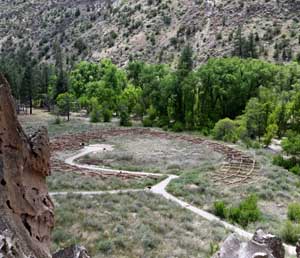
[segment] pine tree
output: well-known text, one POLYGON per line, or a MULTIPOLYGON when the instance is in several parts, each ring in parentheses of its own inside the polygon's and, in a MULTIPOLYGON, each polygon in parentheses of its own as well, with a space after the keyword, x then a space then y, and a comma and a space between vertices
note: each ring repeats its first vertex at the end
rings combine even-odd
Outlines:
POLYGON ((55 63, 57 78, 56 86, 55 90, 54 99, 56 99, 58 95, 66 92, 67 90, 67 85, 68 83, 66 74, 63 67, 63 57, 62 50, 58 42, 56 42, 55 45, 55 63))
POLYGON ((21 92, 21 96, 22 96, 24 101, 28 101, 29 102, 30 114, 32 114, 33 98, 34 85, 33 80, 32 67, 30 63, 28 65, 27 63, 25 70, 22 81, 21 92))
POLYGON ((234 40, 234 47, 233 54, 234 56, 243 57, 243 53, 244 39, 242 35, 242 26, 240 25, 237 30, 234 40))

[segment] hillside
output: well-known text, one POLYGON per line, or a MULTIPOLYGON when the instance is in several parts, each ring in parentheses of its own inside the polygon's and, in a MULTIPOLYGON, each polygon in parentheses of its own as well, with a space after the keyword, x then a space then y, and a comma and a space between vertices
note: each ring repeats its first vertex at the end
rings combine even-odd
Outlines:
POLYGON ((129 58, 146 60, 153 62, 166 62, 171 63, 175 60, 183 46, 189 43, 194 49, 196 62, 200 63, 212 56, 227 56, 232 54, 235 45, 243 40, 245 46, 255 47, 255 55, 269 60, 288 61, 297 55, 300 51, 300 25, 297 15, 300 10, 300 0, 258 0, 248 1, 226 0, 125 0, 120 1, 100 0, 53 0, 49 1, 35 0, 28 1, 18 0, 13 1, 4 0, 0 1, 0 43, 1 51, 5 53, 12 51, 30 43, 31 51, 42 60, 53 60, 53 47, 56 41, 62 46, 69 63, 82 59, 98 60, 104 57, 112 58, 114 62, 123 65, 129 58), (241 30, 241 38, 238 33, 239 25, 241 30))

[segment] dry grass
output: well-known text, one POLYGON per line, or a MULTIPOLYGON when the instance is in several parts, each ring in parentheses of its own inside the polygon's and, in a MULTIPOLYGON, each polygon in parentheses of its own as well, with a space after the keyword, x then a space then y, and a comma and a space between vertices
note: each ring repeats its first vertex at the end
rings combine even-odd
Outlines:
POLYGON ((115 176, 111 176, 106 178, 87 176, 69 172, 58 171, 54 171, 51 176, 47 178, 47 183, 50 191, 104 191, 108 190, 129 189, 141 189, 157 184, 162 178, 133 178, 125 179, 119 178, 115 176))
POLYGON ((221 156, 208 148, 204 145, 192 144, 189 142, 179 139, 167 139, 144 135, 124 135, 120 136, 108 137, 104 143, 113 145, 114 150, 110 152, 101 152, 87 155, 79 160, 80 162, 109 167, 117 169, 154 172, 170 174, 180 174, 193 169, 201 167, 209 160, 213 163, 220 163, 221 156))
POLYGON ((74 196, 60 197, 55 200, 56 204, 56 225, 53 235, 54 242, 52 247, 53 251, 60 247, 63 247, 75 242, 85 245, 93 258, 108 257, 187 257, 210 257, 216 246, 228 233, 221 227, 215 223, 211 223, 204 221, 185 210, 153 194, 140 192, 140 193, 117 195, 107 195, 96 197, 82 197, 74 196))

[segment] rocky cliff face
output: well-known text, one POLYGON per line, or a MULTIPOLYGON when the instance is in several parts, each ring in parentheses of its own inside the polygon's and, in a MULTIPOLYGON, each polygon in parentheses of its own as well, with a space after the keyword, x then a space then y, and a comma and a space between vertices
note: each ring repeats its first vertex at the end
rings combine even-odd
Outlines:
POLYGON ((49 249, 50 245, 50 234, 54 224, 53 204, 48 194, 45 178, 50 174, 49 158, 50 159, 49 143, 46 129, 42 129, 32 136, 28 138, 23 131, 17 119, 13 102, 8 84, 4 77, 0 75, 0 257, 11 258, 11 257, 46 258, 51 257, 49 249))

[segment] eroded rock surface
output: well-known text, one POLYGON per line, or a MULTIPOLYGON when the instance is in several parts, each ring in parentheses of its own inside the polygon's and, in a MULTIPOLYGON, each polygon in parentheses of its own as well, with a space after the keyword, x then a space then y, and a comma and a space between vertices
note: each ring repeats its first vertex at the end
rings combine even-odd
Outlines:
POLYGON ((220 250, 213 258, 284 258, 285 252, 283 244, 280 238, 270 234, 266 234, 263 230, 257 230, 251 240, 247 242, 244 242, 235 234, 230 235, 225 241, 222 246, 220 250))
POLYGON ((49 142, 46 129, 42 129, 32 136, 27 137, 17 119, 14 106, 14 102, 10 92, 9 86, 4 77, 0 73, 0 257, 23 257, 38 258, 51 257, 49 249, 50 245, 50 234, 54 224, 53 204, 48 194, 48 190, 46 184, 46 178, 50 173, 50 167, 49 163, 50 157, 49 142))
POLYGON ((76 245, 73 245, 69 247, 59 251, 57 253, 53 254, 53 258, 90 258, 87 253, 86 249, 84 247, 76 245))
POLYGON ((300 258, 300 240, 299 240, 296 246, 296 248, 297 258, 300 258))

